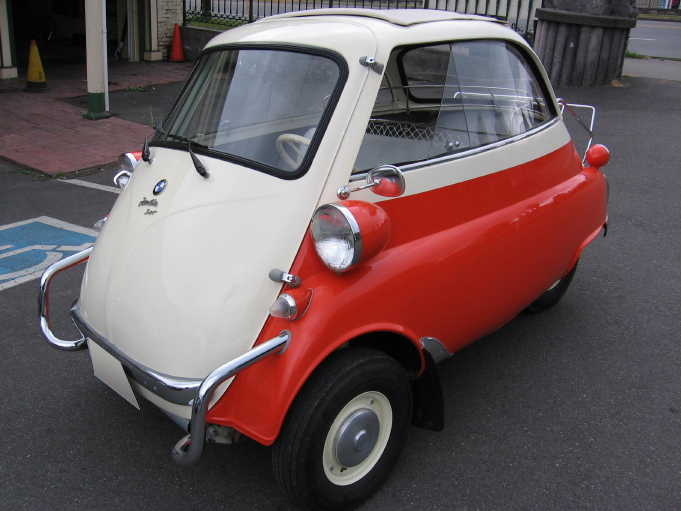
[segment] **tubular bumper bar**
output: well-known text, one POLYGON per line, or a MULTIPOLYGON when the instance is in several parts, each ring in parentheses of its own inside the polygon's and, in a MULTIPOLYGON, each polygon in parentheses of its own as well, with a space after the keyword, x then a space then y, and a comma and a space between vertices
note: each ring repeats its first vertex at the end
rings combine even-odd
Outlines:
POLYGON ((291 338, 291 332, 285 329, 277 336, 255 347, 243 355, 227 363, 210 373, 203 381, 196 392, 192 407, 192 413, 190 425, 190 434, 179 441, 172 450, 172 458, 178 465, 187 466, 195 464, 201 456, 205 442, 206 418, 210 398, 218 386, 242 370, 259 361, 275 353, 283 353, 287 348, 291 338), (199 441, 191 441, 191 437, 195 437, 199 441))
POLYGON ((58 273, 86 261, 88 259, 93 248, 92 247, 72 255, 57 262, 46 269, 41 278, 39 296, 39 308, 40 326, 43 334, 50 345, 58 349, 69 351, 79 350, 87 347, 86 343, 86 339, 83 334, 80 339, 73 341, 68 341, 62 340, 53 335, 50 328, 49 309, 49 287, 51 279, 58 273))
POLYGON ((48 292, 51 279, 58 273, 88 260, 92 247, 62 260, 49 267, 43 274, 40 284, 39 303, 40 323, 42 332, 49 344, 61 350, 72 351, 87 348, 86 339, 96 343, 113 356, 121 363, 127 376, 165 400, 177 404, 193 406, 189 428, 190 434, 178 442, 172 450, 172 458, 179 465, 188 466, 197 462, 201 455, 205 441, 206 419, 210 400, 215 390, 224 382, 249 366, 271 355, 285 352, 291 339, 291 332, 285 329, 277 336, 257 346, 213 371, 204 380, 174 377, 155 371, 129 358, 108 341, 91 329, 81 316, 77 302, 71 307, 71 316, 82 337, 75 341, 64 341, 54 336, 50 330, 49 317, 49 301, 48 292), (201 441, 191 441, 191 436, 201 441))

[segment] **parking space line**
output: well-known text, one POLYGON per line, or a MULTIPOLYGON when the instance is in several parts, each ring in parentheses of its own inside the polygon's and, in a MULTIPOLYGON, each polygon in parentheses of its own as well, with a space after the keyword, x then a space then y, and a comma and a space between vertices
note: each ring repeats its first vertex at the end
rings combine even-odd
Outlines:
POLYGON ((93 245, 98 233, 92 229, 75 225, 49 217, 44 216, 0 226, 0 291, 34 279, 38 279, 46 268, 65 257, 72 254, 86 249, 93 245))
POLYGON ((103 185, 96 183, 91 182, 77 179, 68 179, 64 180, 59 180, 59 182, 76 185, 109 192, 112 193, 119 194, 121 193, 121 189, 111 186, 103 185))

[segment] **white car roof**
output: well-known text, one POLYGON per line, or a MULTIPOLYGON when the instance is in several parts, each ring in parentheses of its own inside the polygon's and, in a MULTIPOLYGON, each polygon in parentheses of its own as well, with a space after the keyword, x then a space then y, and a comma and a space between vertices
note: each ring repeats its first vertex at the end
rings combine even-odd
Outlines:
POLYGON ((502 22, 493 18, 484 17, 477 15, 463 14, 455 12, 430 9, 386 9, 378 10, 374 9, 352 8, 328 8, 326 9, 314 9, 302 11, 296 11, 276 15, 266 18, 268 20, 288 18, 314 16, 353 16, 383 20, 395 25, 406 26, 439 21, 456 20, 478 20, 502 22))
POLYGON ((351 48, 366 48, 366 55, 372 53, 374 47, 379 53, 383 49, 403 45, 454 40, 465 40, 487 38, 515 41, 527 47, 526 42, 503 22, 493 18, 429 9, 399 9, 379 10, 355 8, 330 8, 292 12, 272 16, 223 32, 208 43, 206 48, 224 44, 295 44, 331 49, 345 56, 351 52, 351 48))

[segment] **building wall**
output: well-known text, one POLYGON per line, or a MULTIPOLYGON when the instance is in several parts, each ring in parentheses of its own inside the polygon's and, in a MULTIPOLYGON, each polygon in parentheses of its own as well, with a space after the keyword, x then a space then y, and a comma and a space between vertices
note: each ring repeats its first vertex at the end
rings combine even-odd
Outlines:
POLYGON ((175 23, 182 25, 183 19, 182 4, 182 0, 157 0, 158 26, 158 47, 163 53, 163 58, 168 59, 172 42, 174 27, 175 23))

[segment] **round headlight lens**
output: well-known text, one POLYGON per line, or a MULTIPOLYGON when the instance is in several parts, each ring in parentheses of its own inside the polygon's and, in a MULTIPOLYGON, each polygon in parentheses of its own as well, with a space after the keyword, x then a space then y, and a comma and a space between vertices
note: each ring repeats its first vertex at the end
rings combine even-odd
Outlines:
POLYGON ((350 268, 359 261, 361 254, 361 237, 358 224, 351 212, 343 205, 335 203, 322 206, 314 213, 311 232, 317 253, 324 264, 330 269, 337 272, 342 272, 350 268))

